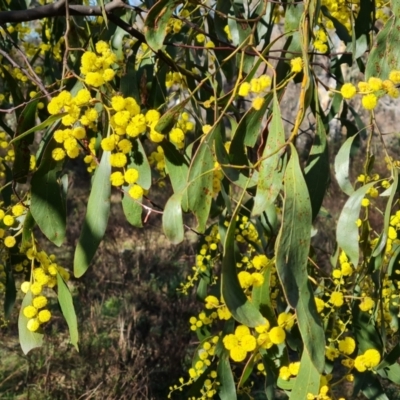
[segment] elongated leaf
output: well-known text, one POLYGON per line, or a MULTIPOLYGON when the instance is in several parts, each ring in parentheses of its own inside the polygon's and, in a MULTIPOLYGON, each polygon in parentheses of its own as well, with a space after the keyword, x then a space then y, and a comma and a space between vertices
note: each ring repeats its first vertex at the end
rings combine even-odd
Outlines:
POLYGON ((383 28, 379 32, 376 37, 376 42, 372 48, 367 60, 365 76, 368 80, 371 76, 378 77, 383 80, 388 78, 390 71, 400 69, 400 50, 397 44, 400 40, 400 20, 399 16, 400 6, 397 1, 394 1, 392 7, 392 15, 385 24, 383 28))
POLYGON ((38 332, 32 332, 27 329, 27 324, 29 320, 23 313, 24 308, 32 304, 33 297, 31 291, 28 291, 24 298, 22 302, 18 321, 19 339, 22 350, 24 354, 28 354, 29 351, 37 347, 41 347, 43 343, 43 334, 38 332))
POLYGON ((310 245, 311 221, 311 206, 306 183, 300 168, 299 159, 295 148, 291 144, 291 156, 285 172, 284 185, 285 196, 283 206, 282 225, 276 243, 276 262, 277 270, 287 301, 296 311, 299 326, 305 349, 316 370, 322 372, 325 360, 324 351, 325 345, 324 332, 321 325, 309 283, 307 267, 310 245))
POLYGON ((69 328, 70 340, 78 352, 79 350, 78 346, 79 334, 78 336, 77 320, 71 293, 67 285, 59 273, 57 274, 58 299, 60 306, 61 310, 69 328))
POLYGON ((51 116, 41 123, 27 130, 19 135, 14 137, 9 143, 10 144, 14 144, 14 143, 19 141, 32 133, 42 130, 52 124, 62 119, 68 113, 60 113, 62 114, 53 115, 51 116))
POLYGON ((259 176, 257 187, 257 192, 254 200, 253 215, 260 215, 267 207, 267 206, 273 203, 278 195, 282 187, 282 180, 284 172, 282 156, 280 149, 285 150, 281 147, 285 144, 285 136, 283 122, 281 116, 279 104, 276 92, 274 92, 273 105, 273 115, 266 144, 262 156, 263 160, 260 165, 259 176))
POLYGON ((392 173, 393 177, 393 182, 391 186, 386 191, 389 195, 385 210, 384 217, 384 225, 380 236, 378 242, 372 252, 372 257, 376 257, 383 252, 386 246, 391 213, 392 208, 394 199, 397 192, 398 184, 398 174, 397 169, 393 169, 392 173))
POLYGON ((316 218, 321 207, 329 181, 329 157, 325 129, 321 118, 318 113, 316 120, 316 132, 314 141, 305 170, 305 178, 308 190, 310 194, 310 198, 312 210, 312 221, 316 218))
POLYGON ((347 139, 340 149, 336 157, 334 166, 335 170, 335 176, 338 183, 343 192, 350 196, 354 191, 354 189, 349 179, 349 174, 350 154, 352 145, 354 140, 359 135, 354 135, 347 139))
POLYGON ((254 170, 250 177, 249 175, 249 169, 242 170, 239 168, 232 166, 231 165, 229 157, 224 145, 220 132, 216 132, 215 139, 215 150, 218 162, 221 166, 222 170, 224 174, 234 185, 239 187, 243 189, 247 188, 251 188, 257 185, 258 179, 258 171, 254 170))
POLYGON ((320 380, 320 373, 315 367, 309 355, 306 350, 304 350, 301 358, 300 365, 300 369, 295 381, 292 391, 289 398, 290 400, 307 399, 307 395, 310 393, 316 396, 319 394, 320 380))
POLYGON ((134 200, 127 194, 129 190, 129 186, 124 186, 123 189, 126 194, 123 195, 122 204, 124 214, 128 222, 133 226, 138 227, 142 227, 143 225, 142 221, 143 207, 141 204, 142 199, 134 200))
POLYGON ((248 300, 241 287, 238 279, 235 255, 235 246, 234 242, 235 236, 235 214, 234 214, 229 225, 225 238, 224 245, 224 249, 222 265, 222 295, 229 310, 235 319, 246 326, 253 327, 264 324, 264 318, 255 306, 248 300))
MULTIPOLYGON (((23 139, 18 141, 13 144, 15 155, 15 159, 12 170, 13 179, 20 183, 25 183, 29 172, 30 160, 30 154, 29 145, 31 145, 33 141, 33 137, 26 137, 23 139)), ((18 119, 16 133, 14 137, 18 137, 23 132, 27 129, 35 125, 35 118, 37 105, 38 101, 36 100, 26 105, 18 119)))
POLYGON ((307 286, 308 279, 307 264, 310 243, 311 221, 311 208, 309 196, 307 188, 299 163, 297 152, 291 144, 291 155, 286 169, 284 189, 285 195, 283 206, 282 225, 276 243, 276 260, 277 270, 288 302, 293 308, 297 307, 300 295, 300 290, 307 286))
POLYGON ((153 51, 157 51, 161 49, 163 45, 164 40, 167 33, 166 28, 174 10, 180 2, 175 0, 159 0, 149 11, 145 23, 145 33, 146 41, 149 46, 153 51))
POLYGON ((358 240, 359 232, 356 222, 359 217, 361 206, 361 202, 367 191, 375 184, 372 182, 360 188, 351 195, 345 204, 338 220, 337 226, 336 237, 338 245, 346 254, 354 265, 358 265, 359 255, 359 244, 358 240))
POLYGON ((169 131, 178 119, 184 108, 190 99, 191 98, 188 98, 183 101, 177 104, 171 108, 166 111, 161 117, 158 122, 155 128, 156 131, 162 133, 166 134, 164 133, 170 132, 169 131))
POLYGON ((63 166, 63 162, 55 161, 52 157, 52 150, 57 147, 57 143, 53 140, 48 145, 39 168, 34 174, 31 181, 31 202, 30 211, 35 221, 45 236, 51 241, 58 246, 62 245, 65 238, 66 230, 66 206, 58 178, 59 173, 63 166))
POLYGON ((170 197, 165 206, 163 215, 162 219, 163 229, 164 233, 171 243, 176 244, 181 243, 184 238, 184 232, 182 214, 182 208, 181 204, 182 198, 182 193, 175 193, 170 197))
POLYGON ((235 384, 230 364, 228 355, 225 353, 220 359, 218 366, 218 376, 220 383, 218 390, 218 394, 221 400, 236 400, 237 398, 235 384))
MULTIPOLYGON (((184 157, 176 148, 171 142, 167 141, 162 141, 162 147, 164 151, 166 167, 167 172, 170 178, 174 193, 178 193, 184 191, 187 184, 187 180, 189 168, 188 164, 184 157)), ((182 204, 185 204, 184 200, 182 204)))
POLYGON ((400 365, 396 363, 382 369, 378 371, 379 375, 386 379, 388 379, 392 382, 398 385, 400 385, 400 365))
POLYGON ((78 243, 75 251, 74 260, 74 273, 75 277, 81 277, 86 271, 104 235, 107 226, 110 209, 110 201, 111 189, 110 176, 111 172, 110 157, 110 152, 104 152, 102 156, 100 164, 95 172, 93 183, 88 203, 86 214, 78 243))
POLYGON ((11 264, 8 260, 6 263, 6 280, 4 300, 4 313, 5 319, 9 319, 16 300, 16 289, 14 277, 11 264))
MULTIPOLYGON (((214 134, 219 127, 217 127, 206 136, 199 146, 193 158, 189 171, 189 184, 187 192, 188 209, 192 211, 197 218, 198 226, 197 228, 199 232, 204 232, 210 211, 213 193, 212 189, 214 161, 211 149, 213 145, 214 134)), ((185 205, 183 208, 186 209, 185 205)))

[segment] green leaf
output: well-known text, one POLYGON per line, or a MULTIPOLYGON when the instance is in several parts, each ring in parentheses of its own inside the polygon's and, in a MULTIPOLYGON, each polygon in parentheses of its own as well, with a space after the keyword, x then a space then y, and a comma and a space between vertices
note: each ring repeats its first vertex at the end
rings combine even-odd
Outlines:
POLYGON ((19 141, 32 133, 42 130, 52 124, 62 119, 68 113, 60 113, 62 114, 53 115, 51 116, 41 123, 27 130, 19 135, 14 137, 9 143, 9 144, 13 144, 19 141))
MULTIPOLYGON (((166 166, 166 170, 170 178, 174 193, 178 193, 183 192, 187 184, 187 180, 189 168, 188 164, 184 157, 176 148, 171 142, 164 140, 161 144, 164 151, 165 160, 166 166)), ((184 200, 182 204, 185 204, 184 200)))
POLYGON ((359 217, 361 206, 361 200, 365 197, 366 193, 374 184, 373 182, 360 188, 351 195, 345 204, 338 220, 336 234, 336 238, 338 245, 346 254, 354 265, 358 265, 359 257, 359 243, 358 239, 359 233, 359 229, 356 222, 359 217))
POLYGON ((218 373, 218 377, 220 384, 218 388, 218 395, 221 400, 236 400, 237 396, 234 379, 231 368, 228 354, 225 352, 220 358, 217 371, 218 373))
POLYGON ((393 178, 393 182, 389 189, 386 191, 389 196, 388 202, 387 202, 384 215, 384 223, 381 235, 380 234, 378 242, 375 246, 372 253, 372 257, 376 257, 380 254, 384 255, 384 250, 386 246, 388 235, 388 231, 390 222, 391 212, 395 195, 396 195, 399 181, 398 180, 398 174, 397 169, 393 169, 392 172, 393 178))
POLYGON ((138 40, 131 49, 132 53, 126 61, 125 66, 125 72, 120 81, 120 90, 124 97, 134 97, 138 102, 140 98, 140 94, 137 80, 136 61, 136 55, 142 43, 138 40))
POLYGON ((129 160, 128 168, 134 168, 138 170, 139 174, 139 178, 137 184, 146 190, 150 189, 152 182, 151 169, 146 153, 140 140, 136 140, 133 145, 133 148, 129 160))
POLYGON ((52 150, 57 147, 57 143, 53 139, 48 145, 46 149, 41 163, 38 170, 34 173, 31 182, 31 200, 30 211, 35 221, 45 236, 57 246, 61 246, 65 238, 66 232, 66 205, 63 197, 62 190, 58 177, 63 165, 62 161, 55 161, 52 157, 52 150))
POLYGON ((110 179, 111 170, 110 159, 110 152, 104 152, 102 156, 101 161, 95 172, 91 191, 88 203, 87 210, 79 240, 75 251, 74 260, 74 273, 75 277, 81 277, 86 271, 104 235, 107 226, 110 209, 111 184, 110 179))
POLYGON ((308 279, 308 270, 307 270, 311 231, 311 206, 307 186, 300 167, 299 160, 296 150, 291 143, 291 156, 286 169, 284 180, 284 194, 282 224, 275 246, 276 252, 276 264, 278 275, 281 281, 285 296, 289 305, 296 309, 299 327, 305 348, 316 370, 322 372, 325 360, 325 343, 324 332, 316 308, 311 288, 308 279))
POLYGON ((300 296, 300 290, 307 287, 308 278, 307 265, 308 255, 310 246, 311 220, 311 206, 308 191, 299 163, 297 152, 293 145, 290 145, 291 151, 291 155, 286 170, 284 180, 284 189, 285 195, 283 205, 282 223, 275 246, 276 252, 276 262, 278 274, 281 281, 288 302, 293 308, 297 307, 300 296))
POLYGON ((77 323, 77 319, 74 307, 71 293, 67 285, 59 273, 57 271, 57 277, 58 299, 61 310, 66 321, 69 329, 70 339, 77 351, 79 351, 78 344, 79 337, 78 332, 77 323))
POLYGON ((7 321, 10 318, 12 310, 14 306, 16 298, 16 289, 14 277, 11 263, 7 260, 5 269, 6 277, 5 291, 4 300, 4 316, 7 321))
POLYGON ((165 134, 169 132, 175 123, 178 119, 182 112, 182 111, 190 99, 189 97, 166 111, 160 118, 157 124, 154 129, 158 132, 165 134))
MULTIPOLYGON (((33 141, 33 137, 29 137, 18 141, 13 144, 15 155, 15 160, 13 164, 12 171, 13 179, 20 183, 25 183, 29 172, 30 160, 30 154, 29 145, 31 145, 33 141)), ((18 137, 23 132, 35 124, 36 111, 38 99, 27 104, 18 118, 16 133, 14 138, 18 137)))
POLYGON ((330 171, 329 164, 329 157, 325 129, 321 118, 319 114, 317 114, 316 121, 316 132, 313 145, 311 149, 305 170, 305 179, 310 197, 312 212, 312 220, 314 220, 318 214, 322 204, 329 181, 329 175, 330 171))
POLYGON ((377 35, 375 43, 368 57, 365 74, 365 79, 367 80, 371 77, 377 77, 383 80, 388 79, 390 71, 400 69, 400 49, 397 44, 400 40, 400 21, 399 14, 392 11, 393 14, 387 21, 384 26, 377 35))
POLYGON ((396 363, 382 369, 378 370, 379 375, 384 378, 389 380, 394 383, 398 385, 400 385, 400 365, 396 363))
POLYGON ((25 219, 23 225, 22 233, 22 237, 20 249, 21 253, 24 253, 28 248, 32 246, 32 233, 33 229, 35 226, 35 221, 32 215, 30 210, 26 213, 25 219))
POLYGON ((253 187, 257 185, 258 179, 258 173, 255 169, 251 176, 247 176, 249 169, 241 170, 241 168, 233 167, 231 163, 227 152, 222 139, 220 132, 216 132, 215 139, 215 151, 218 163, 219 163, 224 174, 228 179, 231 182, 235 185, 243 189, 253 187))
POLYGON ((177 244, 181 243, 184 239, 184 233, 181 202, 182 200, 182 193, 174 193, 169 199, 166 204, 162 218, 163 229, 164 233, 168 239, 172 244, 177 244))
POLYGON ((227 307, 235 319, 242 324, 251 327, 255 327, 264 323, 264 318, 255 306, 255 305, 248 300, 241 287, 238 279, 235 255, 235 237, 236 215, 234 214, 231 220, 225 237, 223 254, 221 283, 222 287, 222 295, 227 307))
POLYGON ((141 205, 142 199, 135 200, 130 197, 128 193, 130 186, 123 186, 124 192, 122 200, 122 205, 124 214, 127 220, 131 225, 139 228, 143 226, 142 219, 143 210, 143 206, 141 205))
POLYGON ((278 100, 276 93, 274 91, 273 106, 273 114, 267 140, 262 157, 263 161, 261 162, 257 187, 257 192, 254 201, 254 206, 252 212, 253 215, 259 215, 271 204, 275 201, 282 187, 282 180, 284 172, 282 154, 284 150, 283 146, 285 142, 285 133, 278 100))
MULTIPOLYGON (((188 209, 192 211, 197 218, 198 226, 197 228, 199 232, 204 232, 206 227, 210 211, 213 193, 213 178, 214 160, 212 152, 210 150, 213 146, 214 137, 216 130, 221 128, 217 127, 206 136, 200 144, 192 160, 189 170, 189 175, 188 179, 189 185, 187 191, 188 209)), ((184 209, 186 209, 184 204, 184 209)))
POLYGON ((37 347, 41 347, 43 343, 43 337, 44 335, 38 332, 32 332, 27 329, 27 324, 29 320, 23 313, 24 308, 32 304, 33 295, 30 290, 24 297, 22 302, 18 321, 19 339, 22 350, 25 355, 31 350, 37 347))
POLYGON ((320 380, 320 373, 315 367, 306 349, 305 351, 304 349, 300 363, 300 369, 295 381, 292 391, 289 398, 291 400, 307 399, 307 394, 311 393, 316 396, 319 394, 320 380))
POLYGON ((354 384, 353 397, 357 396, 358 392, 361 390, 367 399, 376 400, 389 400, 389 399, 384 392, 382 387, 376 375, 370 371, 368 371, 361 373, 355 371, 354 376, 354 384))
POLYGON ((159 0, 149 11, 147 15, 145 22, 145 28, 144 30, 146 41, 149 46, 152 50, 156 52, 163 47, 163 43, 167 33, 166 31, 168 23, 171 17, 173 12, 177 6, 181 2, 174 0, 159 0))
POLYGON ((335 171, 335 176, 338 183, 343 192, 350 196, 354 191, 354 189, 349 179, 349 169, 350 157, 352 145, 354 140, 359 135, 355 135, 348 138, 341 147, 335 159, 334 167, 335 171))

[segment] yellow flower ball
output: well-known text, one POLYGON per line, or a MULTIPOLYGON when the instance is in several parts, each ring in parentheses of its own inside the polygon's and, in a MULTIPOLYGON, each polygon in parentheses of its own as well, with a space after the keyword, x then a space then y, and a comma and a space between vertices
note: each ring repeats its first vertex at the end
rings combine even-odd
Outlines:
POLYGON ((11 248, 15 246, 16 242, 16 240, 13 236, 9 236, 4 239, 4 244, 7 248, 11 248))
POLYGON ((14 216, 17 217, 21 216, 24 212, 25 211, 25 207, 21 204, 17 204, 13 206, 11 211, 14 216))
POLYGON ((378 100, 375 94, 370 93, 363 96, 362 100, 362 104, 365 109, 368 110, 372 110, 376 107, 378 100))
POLYGON ((12 226, 13 225, 15 221, 14 217, 10 215, 6 215, 5 217, 4 215, 3 221, 4 225, 8 226, 12 226))
POLYGON ((131 184, 132 184, 136 183, 139 178, 139 171, 134 168, 129 168, 131 169, 126 170, 124 176, 126 183, 131 184))
POLYGON ((240 362, 242 361, 246 358, 247 354, 246 350, 243 347, 239 346, 234 346, 230 351, 230 356, 234 362, 240 362))
POLYGON ((257 111, 259 111, 262 107, 265 101, 263 97, 257 97, 253 99, 252 103, 252 107, 257 111))
POLYGON ((134 184, 129 190, 129 194, 133 199, 137 200, 141 198, 143 196, 144 192, 143 188, 140 186, 136 184, 134 184))
POLYGON ((46 306, 48 302, 47 298, 45 296, 41 295, 42 296, 38 296, 33 299, 32 303, 35 308, 38 309, 42 308, 46 306))
POLYGON ((48 322, 51 318, 51 312, 48 310, 41 310, 38 314, 38 319, 40 323, 44 323, 48 322))
POLYGON ((325 302, 322 299, 315 297, 315 301, 317 309, 317 312, 320 313, 324 310, 325 306, 325 302))
POLYGON ((28 306, 27 306, 23 309, 23 313, 26 318, 33 318, 37 315, 38 311, 34 306, 30 305, 28 306))
POLYGON ((30 289, 33 295, 39 295, 42 291, 43 288, 42 285, 36 282, 32 284, 31 283, 30 289))
POLYGON ((29 281, 24 281, 21 285, 21 291, 26 294, 29 290, 30 289, 30 285, 31 285, 29 281))
POLYGON ((27 329, 32 332, 34 332, 38 330, 40 326, 40 324, 37 318, 32 318, 34 319, 30 319, 27 324, 27 329))
POLYGON ((110 181, 113 187, 114 186, 121 186, 125 183, 124 176, 121 171, 119 171, 112 173, 110 176, 110 181))
POLYGON ((303 61, 301 57, 296 57, 290 61, 291 67, 291 72, 296 73, 298 73, 302 71, 303 69, 303 61))
POLYGON ((344 303, 343 293, 341 292, 333 292, 331 295, 330 299, 329 301, 336 307, 341 307, 344 303))
POLYGON ((66 156, 66 152, 61 148, 55 148, 52 152, 52 157, 55 161, 59 161, 63 160, 66 156))
POLYGON ((343 98, 348 99, 350 99, 354 97, 356 93, 356 88, 353 84, 349 83, 345 83, 341 88, 341 90, 340 90, 343 97, 343 98))
POLYGON ((125 154, 120 152, 118 153, 112 154, 110 157, 110 163, 112 167, 121 168, 125 166, 127 162, 127 158, 125 154))
POLYGON ((249 94, 251 87, 251 86, 249 82, 244 82, 240 85, 239 89, 239 93, 238 91, 239 96, 245 97, 249 94))
POLYGON ((269 335, 271 342, 275 344, 280 344, 284 342, 286 337, 286 334, 283 328, 278 326, 279 327, 275 327, 270 330, 269 335))
POLYGON ((349 355, 353 353, 355 349, 356 345, 356 344, 354 339, 350 337, 346 337, 345 339, 339 341, 338 344, 339 350, 343 353, 347 355, 349 355))

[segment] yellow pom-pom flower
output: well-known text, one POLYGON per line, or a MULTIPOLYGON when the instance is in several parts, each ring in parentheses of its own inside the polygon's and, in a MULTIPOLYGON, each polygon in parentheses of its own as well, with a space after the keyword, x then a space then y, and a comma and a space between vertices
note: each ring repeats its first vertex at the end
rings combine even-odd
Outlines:
POLYGON ((39 329, 40 325, 40 324, 37 318, 33 318, 29 320, 27 324, 27 329, 32 332, 36 332, 39 329))
POLYGON ((38 296, 33 299, 32 303, 35 308, 38 309, 42 308, 46 306, 48 302, 47 298, 45 296, 41 295, 42 296, 38 296))
POLYGON ((36 316, 38 312, 37 308, 31 305, 27 305, 23 310, 23 313, 26 318, 32 318, 36 317, 36 316))
POLYGON ((362 104, 365 109, 368 110, 372 110, 376 107, 378 99, 377 98, 375 94, 371 93, 363 96, 362 100, 362 104))
POLYGON ((129 194, 133 199, 137 200, 141 198, 143 196, 144 192, 143 188, 140 186, 136 184, 134 184, 129 190, 129 194))
POLYGON ((4 244, 7 248, 11 248, 15 246, 16 242, 16 239, 12 236, 7 236, 4 240, 4 244))
POLYGON ((40 323, 44 323, 48 322, 51 318, 51 312, 48 310, 42 310, 38 313, 38 317, 37 317, 40 323))
POLYGON ((290 61, 291 67, 291 72, 296 73, 298 73, 302 71, 303 69, 303 61, 301 57, 296 57, 290 61))
POLYGON ((126 183, 131 184, 132 184, 136 183, 139 178, 139 171, 133 168, 129 168, 131 169, 126 170, 124 176, 126 183))
POLYGON ((349 83, 345 83, 341 88, 341 90, 340 90, 343 97, 343 98, 348 99, 350 99, 354 97, 356 93, 356 88, 353 84, 349 83))
POLYGON ((124 179, 124 175, 119 171, 115 172, 110 175, 110 181, 113 187, 114 186, 118 186, 116 187, 123 185, 125 181, 124 179))

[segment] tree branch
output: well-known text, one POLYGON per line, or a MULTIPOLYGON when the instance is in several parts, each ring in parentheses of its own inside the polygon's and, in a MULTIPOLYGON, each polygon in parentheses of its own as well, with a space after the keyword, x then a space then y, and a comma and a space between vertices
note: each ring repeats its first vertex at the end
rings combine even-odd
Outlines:
MULTIPOLYGON (((20 10, 4 11, 0 12, 0 24, 11 23, 17 23, 43 19, 44 18, 49 18, 66 15, 66 0, 60 0, 54 3, 25 10, 20 10)), ((100 6, 89 6, 68 4, 69 15, 82 16, 102 16, 102 10, 100 6)), ((126 4, 121 0, 112 0, 111 2, 106 4, 104 8, 107 14, 112 12, 117 9, 132 8, 132 7, 126 4)))

